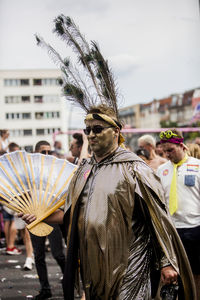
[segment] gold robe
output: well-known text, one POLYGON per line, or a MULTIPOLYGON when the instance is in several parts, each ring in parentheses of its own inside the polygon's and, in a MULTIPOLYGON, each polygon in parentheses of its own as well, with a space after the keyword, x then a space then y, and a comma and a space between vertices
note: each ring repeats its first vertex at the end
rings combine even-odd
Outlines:
POLYGON ((177 270, 182 281, 185 300, 195 299, 195 289, 191 270, 185 252, 167 211, 163 198, 162 188, 158 179, 153 171, 139 158, 131 152, 119 148, 98 164, 93 158, 83 162, 72 179, 65 207, 65 218, 66 226, 69 225, 66 267, 63 284, 64 288, 65 299, 69 300, 74 299, 73 294, 75 274, 78 264, 78 257, 80 257, 80 268, 87 300, 94 300, 152 299, 143 291, 149 287, 149 280, 151 276, 151 290, 155 295, 157 284, 157 271, 168 262, 177 270), (147 282, 140 280, 140 270, 146 265, 147 282), (133 253, 137 251, 138 255, 136 260, 133 253), (136 263, 134 268, 134 258, 136 263))

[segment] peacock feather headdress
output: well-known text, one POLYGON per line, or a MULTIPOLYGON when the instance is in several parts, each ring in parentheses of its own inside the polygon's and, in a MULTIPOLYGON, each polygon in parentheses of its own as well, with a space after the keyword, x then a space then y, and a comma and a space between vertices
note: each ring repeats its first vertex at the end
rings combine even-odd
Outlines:
POLYGON ((78 64, 72 63, 69 58, 62 58, 51 45, 47 44, 40 36, 36 35, 38 45, 46 49, 53 60, 61 69, 62 77, 61 81, 63 94, 66 98, 68 100, 78 105, 88 113, 91 107, 101 104, 105 104, 113 109, 118 120, 117 91, 115 81, 111 70, 107 62, 102 55, 96 42, 93 41, 89 44, 81 33, 72 19, 61 14, 54 21, 55 25, 54 32, 65 42, 70 46, 78 58, 78 64))

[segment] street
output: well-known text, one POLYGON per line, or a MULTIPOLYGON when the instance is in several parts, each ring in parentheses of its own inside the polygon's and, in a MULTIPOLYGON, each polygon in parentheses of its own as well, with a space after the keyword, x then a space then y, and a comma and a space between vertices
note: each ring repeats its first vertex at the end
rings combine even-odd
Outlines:
MULTIPOLYGON (((27 271, 23 270, 23 266, 26 258, 25 253, 25 247, 21 245, 22 246, 18 246, 22 251, 22 255, 7 255, 4 250, 0 250, 0 300, 16 300, 33 299, 34 296, 37 295, 40 289, 40 286, 36 270, 34 265, 32 270, 27 271)), ((63 295, 61 282, 61 278, 62 274, 57 264, 53 258, 50 252, 46 252, 46 259, 48 270, 49 280, 53 297, 49 299, 56 300, 63 299, 63 295)))

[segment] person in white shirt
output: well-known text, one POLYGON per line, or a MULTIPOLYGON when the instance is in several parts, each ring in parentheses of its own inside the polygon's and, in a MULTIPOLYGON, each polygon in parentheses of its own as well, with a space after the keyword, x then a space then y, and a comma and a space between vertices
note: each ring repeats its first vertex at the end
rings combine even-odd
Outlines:
POLYGON ((178 131, 174 129, 161 132, 160 137, 164 150, 169 161, 159 167, 157 171, 157 174, 160 178, 164 191, 165 199, 169 206, 169 210, 176 228, 184 246, 190 262, 192 269, 195 281, 198 298, 200 300, 200 160, 187 155, 187 149, 183 142, 184 140, 182 134, 178 131))
POLYGON ((9 136, 9 131, 7 129, 3 129, 1 130, 0 131, 0 151, 4 151, 8 152, 8 148, 9 142, 8 138, 9 136))

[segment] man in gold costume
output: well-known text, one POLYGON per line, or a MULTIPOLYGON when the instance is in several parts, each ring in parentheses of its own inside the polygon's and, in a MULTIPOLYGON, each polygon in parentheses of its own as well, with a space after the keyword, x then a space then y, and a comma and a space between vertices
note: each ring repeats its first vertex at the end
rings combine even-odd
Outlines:
MULTIPOLYGON (((73 70, 69 60, 63 61, 53 48, 37 36, 37 42, 47 50, 60 65, 63 73, 63 92, 67 99, 77 103, 86 111, 85 130, 93 156, 89 159, 82 161, 70 184, 64 212, 64 224, 68 230, 67 239, 67 253, 65 271, 63 282, 65 300, 74 300, 74 290, 76 274, 80 271, 86 298, 86 300, 152 300, 156 295, 160 278, 164 285, 179 284, 179 299, 192 300, 196 299, 193 279, 190 267, 181 242, 171 221, 163 199, 162 187, 154 172, 139 157, 123 148, 123 138, 120 132, 121 126, 118 116, 116 92, 112 75, 107 64, 94 41, 91 49, 70 17, 61 15, 55 21, 55 32, 72 47, 79 56, 79 60, 91 81, 87 86, 96 88, 96 98, 92 97, 94 90, 90 91, 76 73, 78 69, 73 70)), ((63 211, 59 210, 46 219, 46 222, 62 222, 63 216, 63 211)), ((24 215, 23 218, 28 222, 35 220, 33 216, 24 215)))
MULTIPOLYGON (((64 222, 68 228, 68 241, 66 265, 63 286, 66 300, 74 299, 75 275, 79 268, 78 263, 80 258, 80 271, 84 289, 87 299, 118 300, 153 299, 157 291, 160 275, 163 284, 175 284, 179 282, 179 299, 191 300, 196 298, 191 269, 179 238, 173 226, 164 203, 161 185, 153 171, 137 156, 119 146, 121 141, 120 126, 112 109, 102 105, 91 109, 85 120, 86 126, 85 130, 93 155, 91 159, 83 161, 71 182, 65 208, 64 222)), ((45 220, 48 222, 62 222, 63 212, 58 210, 45 220)))
POLYGON ((194 285, 190 268, 181 243, 172 224, 163 200, 162 189, 153 171, 140 159, 132 153, 120 147, 120 126, 111 109, 100 106, 92 109, 85 119, 86 127, 85 132, 88 136, 89 145, 94 154, 89 161, 84 160, 72 180, 65 208, 65 222, 69 223, 67 259, 64 280, 64 287, 66 299, 73 299, 73 290, 75 275, 78 265, 78 258, 80 258, 80 268, 86 299, 100 299, 104 300, 111 299, 152 299, 156 293, 160 274, 163 284, 177 283, 181 277, 183 286, 180 290, 185 299, 195 299, 194 285))

